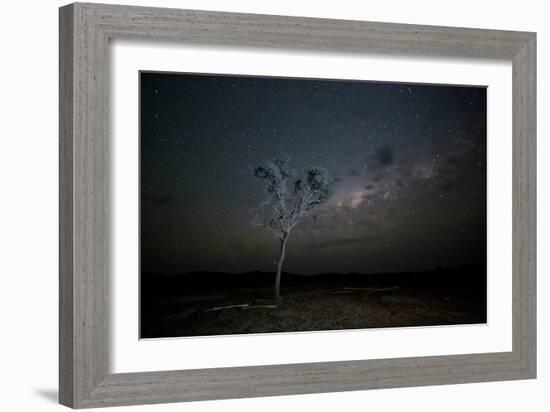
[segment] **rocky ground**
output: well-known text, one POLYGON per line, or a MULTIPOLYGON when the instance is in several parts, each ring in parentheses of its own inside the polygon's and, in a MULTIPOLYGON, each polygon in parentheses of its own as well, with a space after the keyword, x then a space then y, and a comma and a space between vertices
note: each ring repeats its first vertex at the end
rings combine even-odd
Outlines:
POLYGON ((272 290, 269 286, 241 287, 207 291, 202 289, 192 292, 179 294, 172 290, 171 296, 155 297, 149 296, 142 305, 141 337, 146 338, 280 332, 335 330, 349 329, 486 323, 486 304, 484 283, 474 274, 463 274, 459 272, 449 276, 448 283, 433 273, 409 275, 390 275, 374 277, 333 275, 322 278, 291 278, 283 285, 281 300, 276 304, 269 298, 272 290))

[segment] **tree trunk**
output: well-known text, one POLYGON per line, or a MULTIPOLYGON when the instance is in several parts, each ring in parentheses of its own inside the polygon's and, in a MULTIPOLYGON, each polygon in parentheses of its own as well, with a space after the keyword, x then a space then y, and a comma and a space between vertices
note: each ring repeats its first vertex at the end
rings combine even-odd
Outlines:
POLYGON ((286 253, 286 246, 288 235, 283 235, 281 242, 280 255, 277 266, 277 272, 275 282, 274 295, 274 299, 277 303, 280 299, 280 279, 281 281, 282 268, 286 253))

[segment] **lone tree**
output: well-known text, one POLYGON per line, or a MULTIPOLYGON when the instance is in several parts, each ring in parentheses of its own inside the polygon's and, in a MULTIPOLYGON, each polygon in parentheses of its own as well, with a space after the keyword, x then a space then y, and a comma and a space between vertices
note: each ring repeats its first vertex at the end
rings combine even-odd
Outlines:
POLYGON ((263 182, 268 197, 257 207, 259 225, 264 225, 273 231, 278 237, 280 241, 280 255, 277 264, 277 270, 274 289, 274 301, 280 301, 280 282, 288 239, 292 230, 301 219, 310 213, 313 209, 322 204, 330 197, 333 180, 326 169, 318 167, 307 169, 305 179, 298 178, 290 168, 288 159, 285 155, 254 168, 254 175, 263 182))

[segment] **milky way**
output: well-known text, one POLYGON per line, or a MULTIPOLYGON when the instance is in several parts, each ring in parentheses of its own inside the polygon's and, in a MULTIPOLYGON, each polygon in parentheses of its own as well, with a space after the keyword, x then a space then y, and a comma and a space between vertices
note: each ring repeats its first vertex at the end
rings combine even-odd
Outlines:
POLYGON ((141 263, 143 272, 182 273, 201 270, 230 272, 273 271, 278 252, 278 243, 272 232, 253 223, 253 211, 265 196, 261 184, 253 176, 252 167, 286 152, 297 173, 315 165, 326 168, 335 179, 334 193, 330 200, 297 225, 289 240, 285 271, 300 273, 351 272, 391 272, 486 263, 486 87, 373 82, 200 75, 142 72, 140 76, 141 156, 141 263))

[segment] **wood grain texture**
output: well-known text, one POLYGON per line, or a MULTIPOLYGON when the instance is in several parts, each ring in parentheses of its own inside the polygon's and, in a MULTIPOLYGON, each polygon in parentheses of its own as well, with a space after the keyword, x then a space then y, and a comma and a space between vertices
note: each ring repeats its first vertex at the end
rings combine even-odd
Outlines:
POLYGON ((76 408, 338 391, 533 378, 536 374, 536 270, 535 266, 536 232, 535 136, 536 132, 536 40, 534 33, 335 20, 77 3, 60 8, 60 403, 76 408), (109 40, 115 38, 177 41, 189 43, 328 51, 347 53, 377 53, 471 58, 493 58, 509 60, 513 66, 513 188, 513 348, 511 352, 446 356, 352 361, 120 374, 110 374, 109 369, 108 319, 109 273, 109 179, 108 92, 109 40))
POLYGON ((74 111, 73 86, 73 40, 74 20, 70 12, 71 8, 64 9, 60 14, 59 29, 59 58, 60 62, 59 85, 59 126, 60 130, 59 161, 59 261, 60 268, 59 277, 59 401, 64 404, 73 404, 73 386, 75 365, 73 364, 74 354, 72 341, 74 336, 73 319, 74 310, 73 305, 73 249, 74 241, 73 234, 74 230, 73 223, 73 115, 74 111))
POLYGON ((524 367, 536 374, 536 36, 531 37, 513 59, 513 323, 513 351, 518 353, 524 367))

